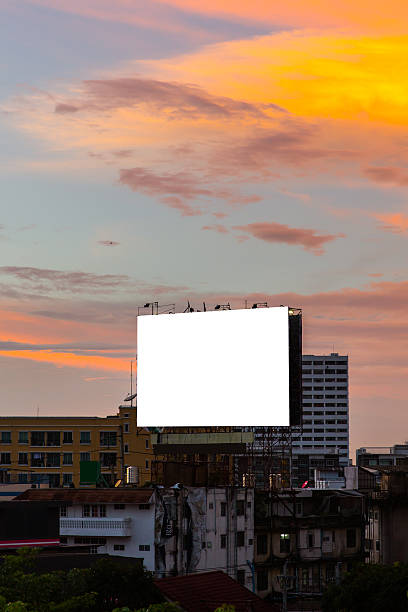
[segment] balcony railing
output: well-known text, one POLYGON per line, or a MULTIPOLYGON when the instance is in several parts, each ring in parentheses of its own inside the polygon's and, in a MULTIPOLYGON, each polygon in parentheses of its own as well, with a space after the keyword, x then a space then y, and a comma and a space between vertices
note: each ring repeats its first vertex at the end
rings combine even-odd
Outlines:
POLYGON ((112 536, 131 536, 131 518, 119 519, 97 518, 60 518, 60 535, 72 536, 103 536, 107 537, 112 536))

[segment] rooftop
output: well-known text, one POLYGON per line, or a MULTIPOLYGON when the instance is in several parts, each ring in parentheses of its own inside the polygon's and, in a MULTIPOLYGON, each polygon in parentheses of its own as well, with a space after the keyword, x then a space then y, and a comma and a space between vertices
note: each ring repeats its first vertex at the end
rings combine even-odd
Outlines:
POLYGON ((187 612, 212 612, 223 604, 234 604, 236 612, 277 612, 279 608, 265 601, 221 571, 213 571, 166 578, 156 579, 155 583, 162 593, 168 600, 179 603, 183 610, 187 612))
POLYGON ((28 489, 18 496, 15 501, 38 501, 57 502, 69 504, 103 503, 144 504, 149 503, 155 490, 146 488, 141 489, 129 488, 102 488, 90 489, 82 488, 80 489, 68 488, 48 489, 28 489))

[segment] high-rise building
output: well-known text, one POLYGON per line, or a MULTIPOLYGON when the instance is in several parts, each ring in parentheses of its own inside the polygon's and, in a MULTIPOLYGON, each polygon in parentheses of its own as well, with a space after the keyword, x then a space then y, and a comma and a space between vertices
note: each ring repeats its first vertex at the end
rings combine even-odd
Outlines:
POLYGON ((303 394, 302 404, 303 412, 303 429, 302 434, 293 444, 293 473, 295 482, 313 479, 316 468, 321 473, 332 473, 349 464, 349 391, 348 356, 332 353, 328 355, 303 355, 302 362, 302 372, 303 394))

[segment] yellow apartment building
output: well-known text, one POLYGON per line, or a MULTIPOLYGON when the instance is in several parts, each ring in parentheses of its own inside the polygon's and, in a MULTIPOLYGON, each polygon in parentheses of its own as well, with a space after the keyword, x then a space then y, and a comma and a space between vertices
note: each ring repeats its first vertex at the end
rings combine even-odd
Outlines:
POLYGON ((127 466, 136 466, 138 487, 151 480, 151 462, 153 455, 149 432, 145 429, 136 427, 136 407, 120 406, 116 415, 104 417, 77 416, 71 417, 53 417, 49 416, 33 417, 24 416, 0 417, 0 482, 31 483, 47 483, 51 486, 80 486, 80 461, 99 461, 101 466, 101 473, 106 481, 112 484, 121 478, 125 478, 127 466))

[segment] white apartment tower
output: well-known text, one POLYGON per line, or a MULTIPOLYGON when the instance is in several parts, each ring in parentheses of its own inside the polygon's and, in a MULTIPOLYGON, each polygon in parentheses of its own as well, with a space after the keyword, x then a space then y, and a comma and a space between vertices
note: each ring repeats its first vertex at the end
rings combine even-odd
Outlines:
POLYGON ((349 391, 348 356, 332 353, 328 355, 303 355, 302 362, 303 402, 303 432, 299 439, 293 443, 293 453, 299 468, 299 478, 306 471, 301 469, 302 463, 306 469, 306 457, 309 457, 309 471, 315 468, 325 471, 330 465, 331 460, 334 468, 336 462, 328 456, 338 456, 338 462, 340 466, 347 466, 349 462, 349 391))

